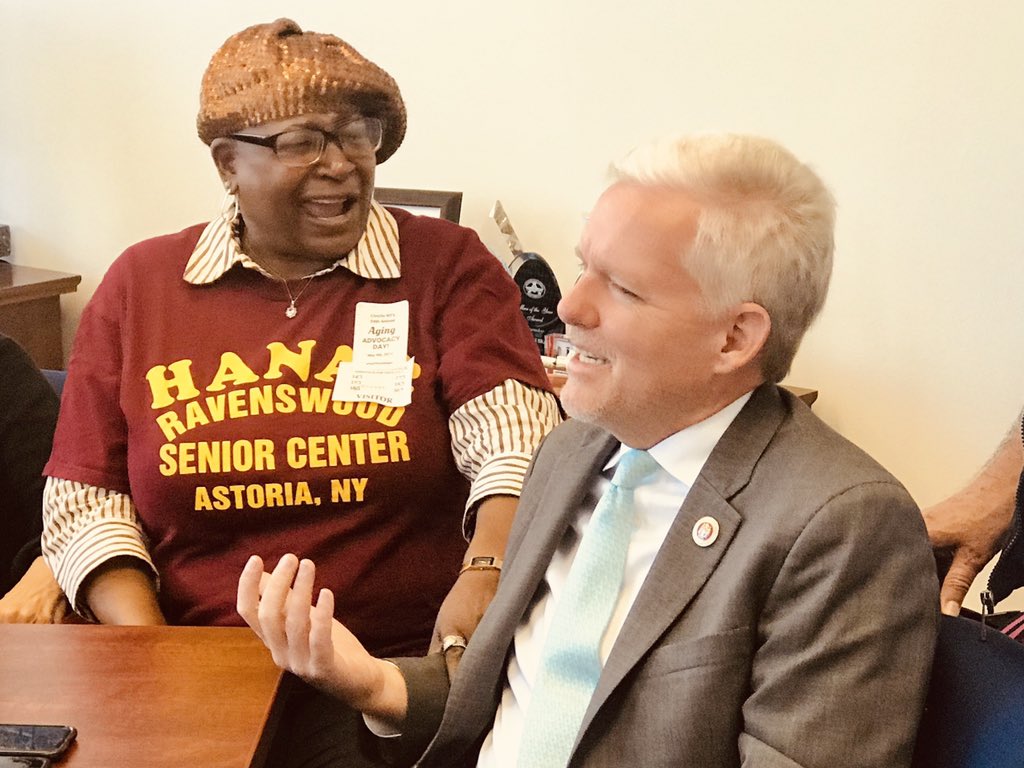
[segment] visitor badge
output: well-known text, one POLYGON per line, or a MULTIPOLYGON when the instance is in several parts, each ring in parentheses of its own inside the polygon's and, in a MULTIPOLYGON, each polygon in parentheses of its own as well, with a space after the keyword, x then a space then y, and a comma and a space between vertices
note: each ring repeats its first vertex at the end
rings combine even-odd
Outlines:
POLYGON ((374 402, 395 407, 408 406, 411 402, 414 359, 407 359, 409 316, 409 301, 402 301, 388 304, 360 302, 356 305, 351 362, 340 362, 332 396, 334 400, 374 402))

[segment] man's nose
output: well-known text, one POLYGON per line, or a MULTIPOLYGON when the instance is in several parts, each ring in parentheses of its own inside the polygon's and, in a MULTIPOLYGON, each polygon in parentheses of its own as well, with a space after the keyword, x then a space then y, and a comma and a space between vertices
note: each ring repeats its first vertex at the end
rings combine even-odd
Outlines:
POLYGON ((597 314, 591 296, 592 290, 586 275, 581 275, 569 290, 564 294, 557 307, 557 312, 560 319, 568 325, 583 327, 592 327, 596 322, 597 314))

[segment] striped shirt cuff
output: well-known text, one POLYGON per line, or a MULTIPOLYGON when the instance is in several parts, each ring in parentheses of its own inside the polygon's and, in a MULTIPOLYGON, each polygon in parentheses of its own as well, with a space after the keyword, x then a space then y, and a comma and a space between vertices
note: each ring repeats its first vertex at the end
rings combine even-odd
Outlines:
POLYGON ((552 394, 508 378, 495 388, 467 402, 452 414, 449 425, 452 438, 452 450, 458 468, 472 482, 464 519, 464 532, 469 539, 475 526, 475 509, 484 498, 494 495, 519 496, 525 475, 533 455, 544 436, 562 420, 557 401, 552 394))
POLYGON ((138 522, 134 505, 128 495, 77 482, 52 477, 47 479, 43 505, 44 527, 42 539, 43 555, 76 612, 90 620, 95 619, 84 602, 79 601, 79 591, 86 578, 101 565, 112 558, 126 556, 142 560, 156 579, 157 573, 145 543, 144 536, 138 522))

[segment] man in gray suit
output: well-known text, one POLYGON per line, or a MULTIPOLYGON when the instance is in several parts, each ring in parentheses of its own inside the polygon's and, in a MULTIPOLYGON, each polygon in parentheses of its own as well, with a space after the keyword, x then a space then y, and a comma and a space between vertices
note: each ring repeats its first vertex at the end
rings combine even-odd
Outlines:
POLYGON ((578 247, 581 275, 558 307, 576 349, 561 400, 572 419, 552 433, 536 454, 508 544, 498 592, 452 675, 463 639, 445 638, 446 653, 420 659, 376 660, 332 616, 333 596, 323 589, 313 604, 314 565, 288 554, 268 576, 258 556, 249 561, 239 583, 238 611, 268 645, 278 663, 359 710, 397 759, 429 766, 752 766, 763 767, 908 766, 927 681, 938 622, 937 580, 920 513, 902 486, 879 465, 816 418, 804 404, 779 387, 805 331, 823 304, 831 271, 834 204, 817 175, 774 142, 747 136, 707 136, 659 142, 636 149, 613 170, 613 179, 590 215, 578 247))

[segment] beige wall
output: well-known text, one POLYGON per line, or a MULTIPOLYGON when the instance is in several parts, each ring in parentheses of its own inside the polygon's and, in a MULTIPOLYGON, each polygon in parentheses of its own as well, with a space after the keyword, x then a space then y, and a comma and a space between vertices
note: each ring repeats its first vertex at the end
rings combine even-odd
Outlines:
POLYGON ((508 256, 486 213, 500 197, 526 245, 550 258, 566 288, 574 275, 573 247, 608 160, 636 142, 660 133, 711 130, 756 131, 777 138, 819 169, 840 203, 837 261, 830 300, 797 359, 791 382, 821 389, 817 413, 893 469, 923 505, 935 501, 971 477, 1024 402, 1024 325, 1018 297, 1024 294, 1024 4, 1011 0, 967 4, 878 0, 856 2, 611 0, 319 2, 81 2, 74 0, 0 0, 0 222, 12 226, 15 262, 83 274, 81 293, 66 301, 68 338, 84 303, 114 256, 134 241, 210 218, 220 200, 220 186, 193 125, 200 74, 217 44, 245 25, 291 14, 302 26, 343 36, 395 75, 409 103, 410 129, 403 149, 377 172, 380 185, 463 190, 463 223, 476 228, 495 251, 508 256))

